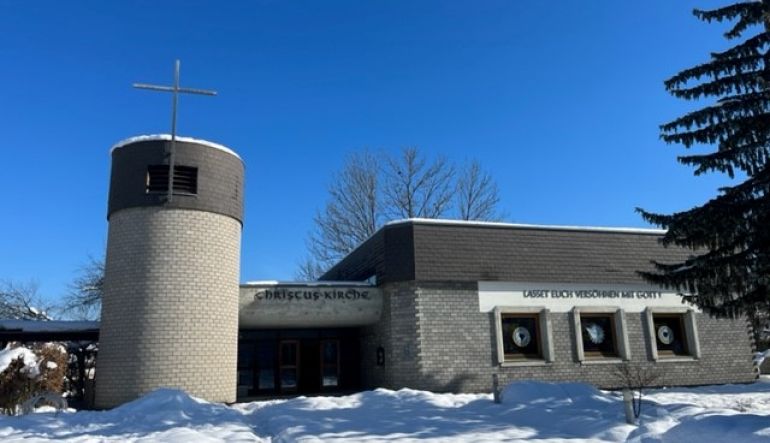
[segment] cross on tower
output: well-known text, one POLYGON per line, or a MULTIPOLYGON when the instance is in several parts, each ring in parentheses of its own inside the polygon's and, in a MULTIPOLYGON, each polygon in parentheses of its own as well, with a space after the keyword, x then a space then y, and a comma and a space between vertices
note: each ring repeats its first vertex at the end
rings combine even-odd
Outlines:
POLYGON ((178 94, 183 93, 214 96, 218 93, 212 90, 185 88, 179 86, 180 70, 180 60, 175 60, 174 81, 173 86, 166 86, 138 83, 134 83, 132 87, 172 93, 172 112, 171 135, 171 142, 169 152, 169 163, 167 201, 172 202, 174 175, 175 151, 178 94))

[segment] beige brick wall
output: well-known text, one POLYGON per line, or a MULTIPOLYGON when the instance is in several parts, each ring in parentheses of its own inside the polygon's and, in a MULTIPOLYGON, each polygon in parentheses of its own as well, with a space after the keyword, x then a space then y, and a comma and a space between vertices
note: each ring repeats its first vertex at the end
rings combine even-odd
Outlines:
POLYGON ((102 309, 99 352, 96 369, 96 406, 102 408, 111 407, 132 400, 145 393, 160 387, 180 388, 195 396, 212 401, 235 402, 238 317, 239 271, 241 224, 233 218, 209 212, 157 207, 139 207, 121 210, 110 216, 105 276, 105 291, 102 309))

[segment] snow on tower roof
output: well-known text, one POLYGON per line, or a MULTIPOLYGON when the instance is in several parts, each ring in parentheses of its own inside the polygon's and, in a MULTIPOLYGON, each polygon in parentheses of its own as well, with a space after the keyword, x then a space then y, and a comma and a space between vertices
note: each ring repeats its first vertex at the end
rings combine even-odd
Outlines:
MULTIPOLYGON (((115 150, 131 144, 146 141, 156 141, 158 140, 167 141, 171 140, 171 134, 154 134, 150 135, 143 135, 131 137, 114 144, 110 150, 110 155, 115 150)), ((209 147, 223 151, 232 155, 242 161, 241 157, 233 150, 223 145, 206 140, 187 137, 177 136, 175 141, 193 143, 209 147)))

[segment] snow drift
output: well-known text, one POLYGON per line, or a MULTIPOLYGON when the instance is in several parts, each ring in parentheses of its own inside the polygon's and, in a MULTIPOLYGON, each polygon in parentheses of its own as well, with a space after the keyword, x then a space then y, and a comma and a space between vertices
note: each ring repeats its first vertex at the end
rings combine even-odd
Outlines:
POLYGON ((406 389, 395 391, 379 389, 341 397, 309 397, 238 404, 231 407, 196 399, 180 391, 167 389, 155 391, 135 401, 109 411, 70 412, 61 414, 41 413, 28 416, 0 418, 0 441, 19 441, 23 439, 81 441, 238 441, 291 442, 298 441, 329 442, 388 441, 473 442, 554 441, 595 442, 647 441, 676 442, 768 441, 770 434, 770 383, 651 391, 640 427, 625 424, 620 396, 616 393, 600 391, 585 384, 522 382, 504 388, 502 404, 495 404, 489 394, 442 394, 406 389))

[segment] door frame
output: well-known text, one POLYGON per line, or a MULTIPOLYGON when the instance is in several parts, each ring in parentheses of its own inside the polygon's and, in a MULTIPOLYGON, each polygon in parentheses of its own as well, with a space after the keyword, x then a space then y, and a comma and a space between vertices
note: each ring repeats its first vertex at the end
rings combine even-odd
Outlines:
POLYGON ((300 350, 301 348, 299 339, 278 339, 278 359, 277 384, 278 392, 283 393, 293 393, 299 391, 301 359, 300 350), (295 355, 296 357, 293 365, 284 365, 283 360, 284 344, 292 344, 295 349, 295 355), (295 373, 295 387, 284 387, 282 380, 282 374, 284 369, 294 369, 295 373))

